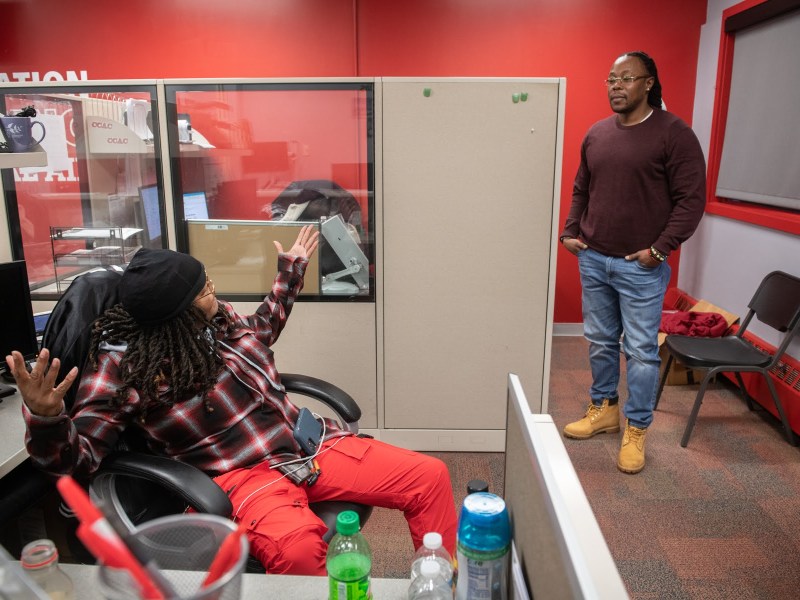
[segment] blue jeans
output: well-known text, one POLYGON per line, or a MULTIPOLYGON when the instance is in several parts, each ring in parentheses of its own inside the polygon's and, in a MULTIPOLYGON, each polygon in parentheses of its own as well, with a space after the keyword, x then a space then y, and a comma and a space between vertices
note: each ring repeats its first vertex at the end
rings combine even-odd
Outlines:
POLYGON ((604 398, 617 398, 620 373, 620 338, 624 332, 622 347, 626 357, 628 397, 623 411, 631 426, 647 428, 652 421, 659 376, 660 361, 657 336, 661 319, 664 298, 671 270, 666 261, 655 268, 642 266, 638 261, 606 256, 590 249, 580 251, 578 257, 582 288, 584 334, 589 343, 589 357, 593 380, 590 392, 591 401, 599 406, 604 398))

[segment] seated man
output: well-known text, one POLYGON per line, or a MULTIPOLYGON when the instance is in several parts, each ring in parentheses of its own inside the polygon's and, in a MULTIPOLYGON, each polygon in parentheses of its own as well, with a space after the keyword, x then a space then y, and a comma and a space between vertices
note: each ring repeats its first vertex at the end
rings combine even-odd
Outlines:
POLYGON ((441 532, 448 551, 454 551, 457 520, 449 475, 444 464, 436 459, 344 431, 332 420, 326 419, 324 441, 317 459, 321 473, 312 487, 305 484, 309 473, 292 432, 300 410, 288 400, 269 347, 278 339, 302 285, 308 260, 317 249, 318 233, 305 226, 291 249, 284 251, 278 242, 278 271, 271 292, 253 315, 243 316, 215 297, 214 283, 206 276, 203 265, 191 256, 167 250, 141 249, 133 258, 118 284, 121 303, 105 312, 94 324, 89 359, 72 410, 67 415, 62 398, 79 373, 74 368, 56 385, 59 360, 43 348, 29 375, 19 351, 6 358, 23 398, 27 449, 35 464, 52 475, 91 476, 126 428, 136 428, 152 450, 194 465, 214 477, 233 502, 235 520, 247 523, 252 552, 271 573, 325 574, 326 543, 321 539, 327 528, 308 507, 309 502, 344 500, 403 510, 416 549, 427 531, 441 532))

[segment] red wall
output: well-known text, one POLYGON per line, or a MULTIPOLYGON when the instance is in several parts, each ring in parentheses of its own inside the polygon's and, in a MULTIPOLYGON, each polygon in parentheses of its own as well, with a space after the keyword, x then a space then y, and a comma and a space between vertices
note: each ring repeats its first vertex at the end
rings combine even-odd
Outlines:
MULTIPOLYGON (((90 79, 222 77, 439 76, 567 77, 567 87, 561 206, 561 222, 566 215, 582 137, 592 123, 610 113, 602 82, 615 58, 625 51, 642 49, 651 54, 658 64, 667 108, 690 123, 701 25, 705 22, 706 0, 679 0, 657 3, 622 0, 331 0, 137 0, 133 2, 32 0, 2 3, 4 30, 0 51, 0 80, 67 79, 69 70, 90 79)), ((556 281, 555 323, 581 322, 580 287, 574 258, 560 248, 556 281)))

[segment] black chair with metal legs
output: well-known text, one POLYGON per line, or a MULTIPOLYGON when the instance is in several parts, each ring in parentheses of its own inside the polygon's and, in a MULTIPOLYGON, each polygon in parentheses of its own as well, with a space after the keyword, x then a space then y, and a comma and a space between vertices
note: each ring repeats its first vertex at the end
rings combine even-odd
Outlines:
POLYGON ((676 335, 668 335, 663 343, 669 354, 660 382, 655 404, 657 408, 670 368, 675 360, 689 368, 707 370, 699 389, 681 443, 686 448, 709 382, 719 373, 728 372, 734 373, 743 397, 752 410, 752 405, 740 372, 758 372, 764 376, 790 445, 798 445, 769 372, 779 361, 794 338, 800 331, 800 278, 781 271, 773 271, 763 279, 748 306, 748 311, 739 328, 734 335, 716 338, 707 338, 676 335), (753 317, 784 335, 774 355, 767 354, 745 339, 744 335, 753 317))

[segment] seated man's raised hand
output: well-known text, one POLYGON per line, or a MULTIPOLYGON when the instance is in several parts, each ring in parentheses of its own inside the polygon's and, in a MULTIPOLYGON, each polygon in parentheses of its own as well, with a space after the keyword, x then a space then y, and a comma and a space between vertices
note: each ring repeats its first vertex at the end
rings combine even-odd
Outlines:
POLYGON ((74 367, 57 386, 55 381, 59 371, 60 361, 56 357, 50 364, 48 349, 42 349, 29 373, 26 367, 24 357, 17 351, 12 351, 11 355, 5 357, 9 369, 14 378, 19 391, 25 403, 33 414, 40 416, 56 416, 61 413, 64 403, 63 399, 67 391, 78 376, 78 367, 74 367))
POLYGON ((297 239, 292 247, 288 250, 284 251, 281 243, 277 241, 273 241, 276 248, 279 253, 284 253, 301 258, 311 258, 318 246, 319 231, 315 230, 312 226, 303 226, 300 231, 297 239))

